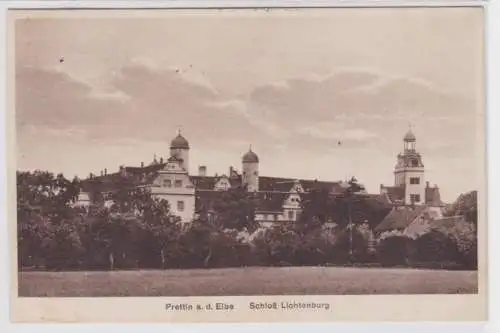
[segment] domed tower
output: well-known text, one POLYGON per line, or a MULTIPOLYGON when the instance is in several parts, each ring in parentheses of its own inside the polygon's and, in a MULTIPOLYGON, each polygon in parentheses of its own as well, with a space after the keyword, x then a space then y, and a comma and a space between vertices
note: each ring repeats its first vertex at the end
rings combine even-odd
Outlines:
POLYGON ((254 153, 250 147, 249 151, 243 155, 242 160, 242 179, 243 185, 246 185, 249 192, 257 192, 259 189, 259 174, 258 169, 259 163, 259 159, 256 153, 254 153))
POLYGON ((394 170, 395 180, 395 185, 397 186, 404 187, 405 196, 404 200, 406 204, 415 204, 417 205, 425 203, 425 190, 424 167, 422 160, 422 156, 416 151, 416 138, 410 128, 403 139, 404 145, 403 153, 398 154, 398 160, 394 170))
POLYGON ((189 144, 187 140, 183 137, 179 131, 177 136, 171 141, 170 150, 170 156, 175 157, 181 160, 180 165, 182 168, 189 172, 189 144))

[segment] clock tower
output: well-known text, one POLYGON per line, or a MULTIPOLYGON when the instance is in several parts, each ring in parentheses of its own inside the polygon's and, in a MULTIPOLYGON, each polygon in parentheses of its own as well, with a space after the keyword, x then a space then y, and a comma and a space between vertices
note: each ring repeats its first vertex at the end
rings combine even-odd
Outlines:
POLYGON ((425 199, 426 192, 424 174, 424 166, 422 160, 422 156, 416 151, 416 137, 410 129, 403 138, 404 145, 402 153, 398 154, 397 159, 397 163, 394 169, 395 183, 395 187, 404 187, 404 204, 408 205, 411 204, 420 205, 425 203, 426 197, 425 199))

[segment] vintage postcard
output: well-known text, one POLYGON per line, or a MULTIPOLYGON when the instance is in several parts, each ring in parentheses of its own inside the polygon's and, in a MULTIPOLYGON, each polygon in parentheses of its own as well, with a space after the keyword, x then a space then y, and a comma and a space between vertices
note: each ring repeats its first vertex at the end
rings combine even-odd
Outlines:
POLYGON ((486 184, 484 124, 484 11, 483 7, 401 8, 82 10, 9 10, 8 96, 9 208, 12 260, 12 320, 19 322, 243 322, 324 321, 462 321, 486 320, 486 184))

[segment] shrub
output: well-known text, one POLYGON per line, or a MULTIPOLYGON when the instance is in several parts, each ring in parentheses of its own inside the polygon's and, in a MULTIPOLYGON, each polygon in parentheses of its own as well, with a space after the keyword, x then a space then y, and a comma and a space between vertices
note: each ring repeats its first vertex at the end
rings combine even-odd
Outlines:
POLYGON ((456 245, 453 240, 443 233, 435 230, 433 230, 419 237, 415 241, 415 248, 416 250, 414 259, 421 262, 437 262, 456 261, 458 252, 456 245))
POLYGON ((339 264, 343 264, 355 262, 366 262, 371 261, 368 247, 368 243, 367 234, 355 227, 352 231, 352 245, 351 242, 351 238, 350 231, 346 228, 338 233, 336 237, 335 248, 335 255, 334 262, 339 264), (350 251, 352 247, 352 256, 350 256, 350 251))
POLYGON ((384 266, 389 266, 406 265, 408 261, 408 258, 412 251, 412 245, 413 240, 403 235, 389 235, 389 236, 381 238, 378 244, 377 249, 377 257, 380 263, 384 266))

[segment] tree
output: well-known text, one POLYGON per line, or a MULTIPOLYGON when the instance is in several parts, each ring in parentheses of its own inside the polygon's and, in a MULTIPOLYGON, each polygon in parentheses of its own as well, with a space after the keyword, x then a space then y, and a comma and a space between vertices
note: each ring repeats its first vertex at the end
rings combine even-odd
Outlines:
POLYGON ((377 256, 380 263, 384 266, 389 266, 406 265, 408 262, 409 253, 412 253, 413 240, 398 232, 388 232, 381 235, 377 247, 377 256))
POLYGON ((302 195, 303 199, 301 202, 301 213, 297 225, 296 223, 297 231, 301 234, 306 234, 310 231, 322 226, 332 219, 332 214, 333 200, 328 189, 324 188, 313 188, 309 193, 302 195))
POLYGON ((477 226, 478 213, 477 206, 477 191, 474 190, 460 195, 457 199, 445 213, 445 215, 450 216, 458 216, 456 215, 464 216, 467 221, 472 223, 477 226))
MULTIPOLYGON (((220 196, 208 204, 212 210, 211 225, 223 229, 240 230, 246 230, 251 233, 257 229, 259 225, 255 220, 255 212, 257 205, 257 200, 252 194, 247 191, 245 186, 230 188, 229 190, 221 192, 220 196)), ((206 210, 201 214, 205 214, 205 218, 208 218, 208 211, 206 210)))
POLYGON ((16 172, 17 195, 18 254, 18 260, 21 267, 25 265, 45 265, 45 257, 54 257, 55 253, 50 252, 59 249, 51 242, 58 238, 58 245, 64 240, 59 236, 66 233, 68 237, 64 242, 71 240, 76 242, 69 247, 79 248, 79 241, 67 223, 75 217, 75 212, 71 205, 76 199, 79 192, 80 185, 77 177, 72 181, 67 180, 61 173, 56 176, 50 172, 37 170, 33 172, 24 172, 20 171, 16 172))
POLYGON ((443 234, 455 244, 457 251, 455 259, 458 263, 469 269, 477 269, 478 252, 477 245, 477 229, 475 223, 462 220, 458 220, 451 225, 436 226, 436 230, 443 234))
POLYGON ((437 230, 433 230, 420 236, 414 241, 416 250, 415 259, 421 262, 451 262, 456 258, 457 252, 457 248, 453 240, 443 233, 437 230))
POLYGON ((180 218, 171 214, 170 211, 170 207, 167 201, 152 198, 142 207, 142 218, 144 222, 144 227, 146 234, 145 241, 152 247, 155 252, 159 253, 162 268, 165 269, 169 254, 175 255, 177 250, 176 243, 181 233, 180 218))

